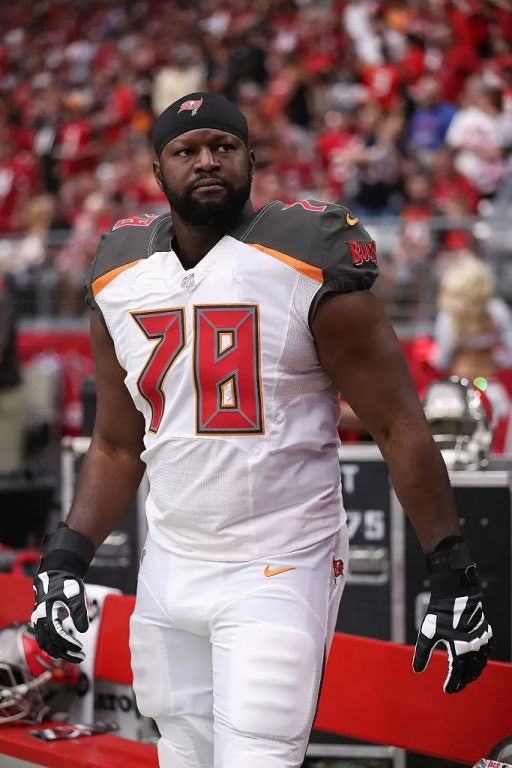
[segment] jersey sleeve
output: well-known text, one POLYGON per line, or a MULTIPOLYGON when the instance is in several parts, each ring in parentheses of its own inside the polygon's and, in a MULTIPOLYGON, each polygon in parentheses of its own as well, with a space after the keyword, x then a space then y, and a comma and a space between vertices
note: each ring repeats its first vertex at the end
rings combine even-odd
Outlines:
POLYGON ((114 224, 109 232, 105 233, 101 236, 96 255, 88 271, 84 285, 85 299, 87 304, 96 310, 100 311, 95 297, 110 275, 114 275, 134 262, 148 257, 157 250, 168 250, 170 241, 171 233, 170 215, 166 214, 158 216, 151 214, 145 214, 145 216, 122 219, 114 224))
POLYGON ((376 243, 358 220, 347 208, 337 205, 328 205, 322 215, 321 232, 322 253, 321 258, 323 277, 322 285, 316 295, 310 311, 311 319, 322 297, 329 293, 348 293, 371 288, 379 274, 377 262, 376 243))
POLYGON ((307 273, 307 267, 312 267, 315 275, 320 284, 309 307, 308 321, 310 325, 319 302, 327 293, 348 293, 371 288, 378 275, 376 244, 357 218, 345 207, 321 200, 312 199, 286 204, 280 201, 274 201, 260 211, 252 224, 244 232, 233 235, 243 241, 269 252, 277 253, 295 269, 307 273))

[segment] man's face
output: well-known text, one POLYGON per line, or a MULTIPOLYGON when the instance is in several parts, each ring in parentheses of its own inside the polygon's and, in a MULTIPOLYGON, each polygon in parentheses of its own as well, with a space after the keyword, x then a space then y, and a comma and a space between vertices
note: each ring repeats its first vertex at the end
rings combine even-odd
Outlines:
POLYGON ((216 129, 195 129, 178 136, 165 146, 160 156, 159 163, 154 164, 155 178, 168 199, 171 207, 186 223, 194 225, 211 226, 216 229, 229 227, 249 198, 251 189, 254 160, 253 154, 238 137, 216 129))

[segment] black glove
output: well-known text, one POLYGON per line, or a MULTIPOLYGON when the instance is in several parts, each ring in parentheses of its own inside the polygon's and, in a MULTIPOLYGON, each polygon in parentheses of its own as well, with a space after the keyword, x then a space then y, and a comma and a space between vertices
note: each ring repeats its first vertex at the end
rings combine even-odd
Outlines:
POLYGON ((57 530, 45 538, 45 552, 34 580, 35 604, 31 619, 37 641, 40 647, 52 657, 78 663, 85 658, 80 641, 76 639, 75 634, 64 629, 63 622, 68 616, 74 630, 82 633, 86 631, 89 625, 86 596, 83 580, 94 554, 94 546, 86 536, 69 528, 64 524, 60 524, 57 530))
POLYGON ((492 629, 485 617, 482 604, 483 597, 475 564, 470 556, 466 545, 460 537, 451 536, 442 541, 433 553, 427 555, 427 567, 430 579, 431 596, 417 639, 413 661, 414 672, 421 672, 427 667, 432 652, 437 644, 444 643, 448 652, 449 669, 443 688, 446 693, 460 692, 469 683, 477 679, 486 665, 491 648, 492 629))

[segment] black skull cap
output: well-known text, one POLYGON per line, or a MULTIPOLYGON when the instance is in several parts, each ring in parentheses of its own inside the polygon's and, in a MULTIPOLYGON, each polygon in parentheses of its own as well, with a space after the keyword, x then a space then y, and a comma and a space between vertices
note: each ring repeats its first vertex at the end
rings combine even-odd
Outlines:
POLYGON ((163 111, 156 120, 151 130, 151 140, 158 158, 168 142, 180 135, 191 130, 203 128, 210 128, 217 129, 236 136, 248 147, 249 136, 247 120, 240 110, 231 102, 219 95, 206 92, 195 92, 186 95, 174 102, 163 111))

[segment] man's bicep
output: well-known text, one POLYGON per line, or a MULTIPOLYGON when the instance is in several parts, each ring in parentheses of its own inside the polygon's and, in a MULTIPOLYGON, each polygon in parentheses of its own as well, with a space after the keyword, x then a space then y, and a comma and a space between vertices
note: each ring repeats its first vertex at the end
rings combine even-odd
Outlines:
POLYGON ((96 390, 96 413, 93 438, 101 440, 113 448, 138 455, 143 449, 143 438, 145 429, 143 416, 136 408, 124 382, 126 372, 118 362, 113 343, 97 311, 91 311, 90 334, 95 366, 96 390))
POLYGON ((370 291, 365 290, 346 294, 331 294, 324 299, 317 309, 312 325, 319 361, 350 405, 369 431, 376 436, 389 429, 395 416, 408 417, 415 419, 422 414, 421 406, 400 344, 393 329, 380 304, 370 291))

